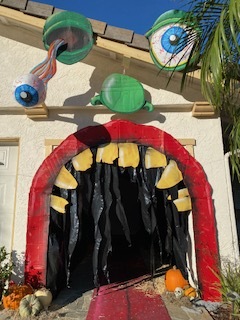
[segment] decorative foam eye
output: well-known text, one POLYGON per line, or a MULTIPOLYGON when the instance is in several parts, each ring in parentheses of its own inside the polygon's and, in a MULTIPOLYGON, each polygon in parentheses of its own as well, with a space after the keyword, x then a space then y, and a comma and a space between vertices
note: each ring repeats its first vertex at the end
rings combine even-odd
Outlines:
POLYGON ((46 88, 42 80, 37 76, 33 74, 29 74, 21 76, 19 78, 15 80, 13 85, 14 87, 14 96, 17 102, 26 108, 31 108, 35 107, 40 104, 43 103, 46 97, 46 88))
MULTIPOLYGON (((152 28, 145 36, 149 38, 150 46, 150 53, 152 58, 154 62, 160 69, 169 70, 176 70, 178 71, 184 69, 187 63, 190 56, 191 51, 197 38, 199 34, 199 29, 196 24, 191 22, 189 25, 181 23, 181 21, 187 13, 179 10, 171 10, 160 16, 154 24, 152 28)), ((196 60, 196 55, 191 58, 191 63, 196 60)))

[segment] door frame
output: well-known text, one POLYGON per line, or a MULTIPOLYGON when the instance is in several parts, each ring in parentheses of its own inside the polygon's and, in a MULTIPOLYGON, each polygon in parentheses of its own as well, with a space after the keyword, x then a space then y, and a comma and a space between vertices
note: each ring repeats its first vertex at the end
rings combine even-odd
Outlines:
POLYGON ((1 137, 0 140, 0 146, 2 146, 13 147, 11 146, 17 147, 16 163, 15 172, 15 184, 14 195, 13 208, 12 227, 11 225, 12 232, 10 236, 10 247, 8 248, 6 248, 8 252, 11 252, 13 248, 14 238, 15 219, 16 217, 16 206, 17 188, 18 175, 19 163, 19 138, 15 137, 9 138, 5 137, 1 137))

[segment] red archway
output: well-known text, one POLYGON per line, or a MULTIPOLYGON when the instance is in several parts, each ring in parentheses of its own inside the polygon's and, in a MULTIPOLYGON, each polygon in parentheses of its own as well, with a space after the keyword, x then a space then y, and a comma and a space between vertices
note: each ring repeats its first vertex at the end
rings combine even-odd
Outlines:
POLYGON ((220 281, 215 275, 219 270, 219 253, 217 241, 216 227, 213 204, 211 195, 212 191, 202 167, 185 149, 181 144, 170 135, 165 132, 152 126, 141 125, 130 122, 126 120, 114 120, 104 125, 92 126, 82 129, 71 135, 45 159, 34 177, 30 191, 29 200, 25 271, 26 281, 36 282, 46 284, 47 253, 48 241, 48 233, 50 209, 50 196, 54 182, 62 166, 74 156, 87 148, 110 142, 134 142, 141 145, 150 146, 163 153, 167 156, 175 160, 184 177, 184 182, 189 191, 192 202, 193 221, 197 267, 199 286, 204 300, 220 300, 220 292, 213 286, 220 281))

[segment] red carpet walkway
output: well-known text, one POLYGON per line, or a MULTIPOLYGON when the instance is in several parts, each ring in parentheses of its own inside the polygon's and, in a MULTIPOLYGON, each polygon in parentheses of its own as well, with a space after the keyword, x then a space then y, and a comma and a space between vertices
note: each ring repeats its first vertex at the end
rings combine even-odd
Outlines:
POLYGON ((100 287, 98 294, 95 289, 86 320, 156 320, 171 320, 167 310, 160 296, 161 295, 148 296, 143 292, 133 287, 134 281, 129 282, 113 284, 100 287))

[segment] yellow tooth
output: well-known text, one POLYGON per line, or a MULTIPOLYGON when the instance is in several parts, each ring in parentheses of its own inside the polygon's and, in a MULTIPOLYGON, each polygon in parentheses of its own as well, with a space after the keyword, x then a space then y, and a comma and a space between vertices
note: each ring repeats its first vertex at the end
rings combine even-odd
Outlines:
POLYGON ((185 197, 178 199, 174 200, 173 202, 176 206, 178 211, 181 212, 187 211, 192 209, 191 200, 189 196, 186 197, 185 197))
POLYGON ((145 158, 145 165, 146 169, 152 168, 165 167, 167 164, 167 160, 165 155, 156 150, 151 147, 148 147, 146 151, 145 158))
POLYGON ((76 180, 68 170, 63 166, 60 171, 54 183, 57 187, 67 189, 74 189, 76 188, 78 183, 77 182, 76 180))
POLYGON ((93 155, 90 149, 86 149, 77 155, 72 158, 72 162, 74 167, 76 171, 85 171, 90 168, 93 162, 93 155))
POLYGON ((119 143, 118 146, 119 150, 119 154, 118 165, 122 167, 134 167, 134 168, 138 166, 140 160, 138 148, 137 144, 131 143, 119 143))
POLYGON ((96 162, 101 162, 109 164, 113 164, 114 160, 118 158, 118 147, 116 143, 110 143, 106 145, 101 147, 98 147, 97 152, 96 158, 96 162))
MULTIPOLYGON (((189 194, 189 193, 187 188, 183 188, 183 189, 178 190, 178 198, 182 198, 190 195, 189 194)), ((171 195, 169 195, 167 199, 170 200, 171 200, 171 195)))
POLYGON ((174 160, 170 160, 169 163, 164 170, 161 177, 156 186, 157 188, 161 189, 165 189, 170 188, 174 186, 180 182, 183 179, 181 171, 178 168, 177 164, 174 160))
POLYGON ((66 212, 65 210, 65 206, 69 204, 69 202, 65 199, 61 197, 53 195, 51 195, 50 198, 50 206, 55 210, 61 213, 65 213, 66 212))

